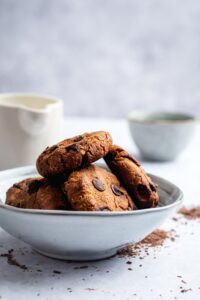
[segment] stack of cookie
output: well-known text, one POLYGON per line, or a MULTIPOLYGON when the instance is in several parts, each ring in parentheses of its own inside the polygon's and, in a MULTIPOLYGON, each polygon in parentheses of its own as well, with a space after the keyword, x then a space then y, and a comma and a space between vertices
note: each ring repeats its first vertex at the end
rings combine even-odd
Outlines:
POLYGON ((44 177, 39 177, 29 178, 15 184, 7 191, 6 200, 6 204, 22 208, 43 209, 89 211, 122 211, 153 207, 157 206, 159 199, 156 186, 142 168, 137 160, 119 146, 113 145, 111 136, 108 132, 102 131, 87 133, 62 141, 57 144, 47 148, 41 153, 36 162, 37 170, 44 177), (91 163, 93 163, 101 158, 105 158, 104 159, 111 171, 91 163))

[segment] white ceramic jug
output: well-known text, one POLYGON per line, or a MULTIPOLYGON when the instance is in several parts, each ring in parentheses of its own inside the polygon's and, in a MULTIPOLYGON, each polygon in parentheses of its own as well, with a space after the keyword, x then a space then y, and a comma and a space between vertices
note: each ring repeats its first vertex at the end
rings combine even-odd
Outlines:
POLYGON ((52 97, 34 94, 22 94, 15 93, 11 94, 0 94, 0 170, 20 166, 34 164, 39 153, 47 146, 54 144, 61 138, 62 134, 63 109, 63 105, 62 101, 56 98, 52 97))

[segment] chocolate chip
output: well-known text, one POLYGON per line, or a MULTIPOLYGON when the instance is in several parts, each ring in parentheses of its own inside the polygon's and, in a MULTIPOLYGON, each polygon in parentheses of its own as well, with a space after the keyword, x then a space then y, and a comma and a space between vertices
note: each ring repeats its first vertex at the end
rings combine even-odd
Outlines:
POLYGON ((120 190, 120 188, 113 184, 112 183, 111 188, 112 192, 117 196, 121 196, 125 194, 120 190))
POLYGON ((79 146, 75 144, 71 144, 73 145, 70 145, 67 147, 66 148, 67 151, 71 153, 74 153, 79 152, 79 146))
POLYGON ((48 152, 48 151, 50 148, 51 147, 47 146, 44 151, 44 153, 48 152))
POLYGON ((59 147, 56 145, 52 145, 54 146, 51 146, 49 150, 53 151, 59 147))
POLYGON ((54 146, 48 147, 46 148, 44 152, 46 154, 53 152, 54 150, 58 148, 58 146, 56 145, 52 145, 54 146))
POLYGON ((146 186, 142 184, 139 184, 137 188, 137 190, 139 194, 142 198, 147 198, 148 199, 150 195, 150 192, 146 186))
POLYGON ((14 187, 18 189, 21 189, 20 185, 18 184, 13 184, 13 188, 14 187))
POLYGON ((33 181, 28 184, 28 192, 27 190, 28 194, 31 194, 36 193, 41 186, 42 184, 42 182, 38 180, 35 180, 33 181))
POLYGON ((84 140, 84 136, 80 135, 76 137, 72 140, 75 142, 78 142, 82 140, 83 138, 84 140))
POLYGON ((95 177, 92 181, 93 186, 99 191, 103 192, 104 190, 105 192, 105 184, 97 177, 95 177))
POLYGON ((108 164, 114 160, 119 156, 120 157, 126 158, 130 160, 136 164, 137 166, 141 166, 139 162, 132 156, 130 155, 122 149, 118 149, 114 151, 110 151, 104 158, 106 162, 107 160, 108 164))

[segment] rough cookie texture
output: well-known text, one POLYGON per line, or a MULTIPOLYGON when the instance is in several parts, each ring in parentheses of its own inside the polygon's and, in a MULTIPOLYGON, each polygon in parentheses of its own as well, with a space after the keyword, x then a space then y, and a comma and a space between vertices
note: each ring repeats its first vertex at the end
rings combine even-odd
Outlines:
POLYGON ((122 187, 119 181, 114 174, 104 169, 94 165, 90 165, 90 166, 86 168, 72 173, 64 184, 63 189, 66 194, 71 205, 75 210, 84 211, 122 211, 127 210, 136 209, 131 198, 128 194, 126 190, 122 187))
POLYGON ((134 200, 138 208, 148 208, 157 206, 159 198, 157 191, 157 186, 152 182, 150 178, 141 167, 140 163, 127 152, 119 146, 112 145, 109 152, 104 158, 107 164, 111 170, 118 178, 127 190, 130 195, 134 200))
POLYGON ((99 131, 97 132, 87 133, 68 139, 62 141, 55 145, 51 147, 47 147, 45 151, 38 157, 36 164, 38 171, 42 176, 47 177, 58 175, 65 173, 69 174, 70 172, 84 167, 97 160, 101 158, 107 154, 112 143, 112 139, 109 133, 104 131, 99 131))
POLYGON ((62 191, 60 187, 49 183, 46 179, 37 177, 35 178, 29 178, 15 184, 10 188, 8 190, 6 194, 6 204, 20 208, 39 209, 59 210, 63 210, 68 208, 67 198, 62 191))

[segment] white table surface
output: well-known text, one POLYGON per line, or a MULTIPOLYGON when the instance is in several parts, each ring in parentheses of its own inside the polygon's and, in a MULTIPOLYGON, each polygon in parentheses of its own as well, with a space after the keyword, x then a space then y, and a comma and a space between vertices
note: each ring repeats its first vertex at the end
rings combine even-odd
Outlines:
MULTIPOLYGON (((75 262, 71 263, 50 259, 36 253, 26 244, 12 237, 0 228, 0 254, 5 253, 10 249, 14 249, 13 254, 18 262, 27 266, 29 271, 23 271, 19 268, 8 264, 6 257, 0 257, 0 299, 18 299, 22 300, 33 299, 55 299, 59 300, 70 299, 125 299, 155 299, 185 299, 200 300, 200 220, 190 221, 185 225, 185 219, 181 218, 177 223, 170 218, 162 227, 167 230, 174 228, 179 236, 175 242, 167 240, 164 247, 149 250, 150 255, 142 260, 138 258, 123 258, 115 257, 105 261, 79 263, 75 262), (181 286, 185 289, 193 289, 185 293, 181 293, 181 286), (60 271, 62 274, 53 274, 54 270, 60 271), (81 266, 89 266, 83 269, 75 268, 81 266), (132 261, 131 265, 126 264, 127 260, 132 261), (132 267, 132 271, 128 271, 128 267, 132 267), (182 284, 181 279, 187 282, 182 284)), ((177 161, 169 163, 151 163, 143 162, 144 168, 148 171, 167 178, 179 186, 185 194, 185 206, 200 204, 200 195, 199 191, 200 181, 199 175, 200 159, 200 128, 198 127, 194 138, 190 146, 180 157, 177 161)), ((113 136, 115 142, 121 145, 138 156, 137 150, 130 137, 126 121, 122 120, 68 118, 65 123, 65 134, 69 136, 83 132, 104 129, 110 131, 113 136)))

